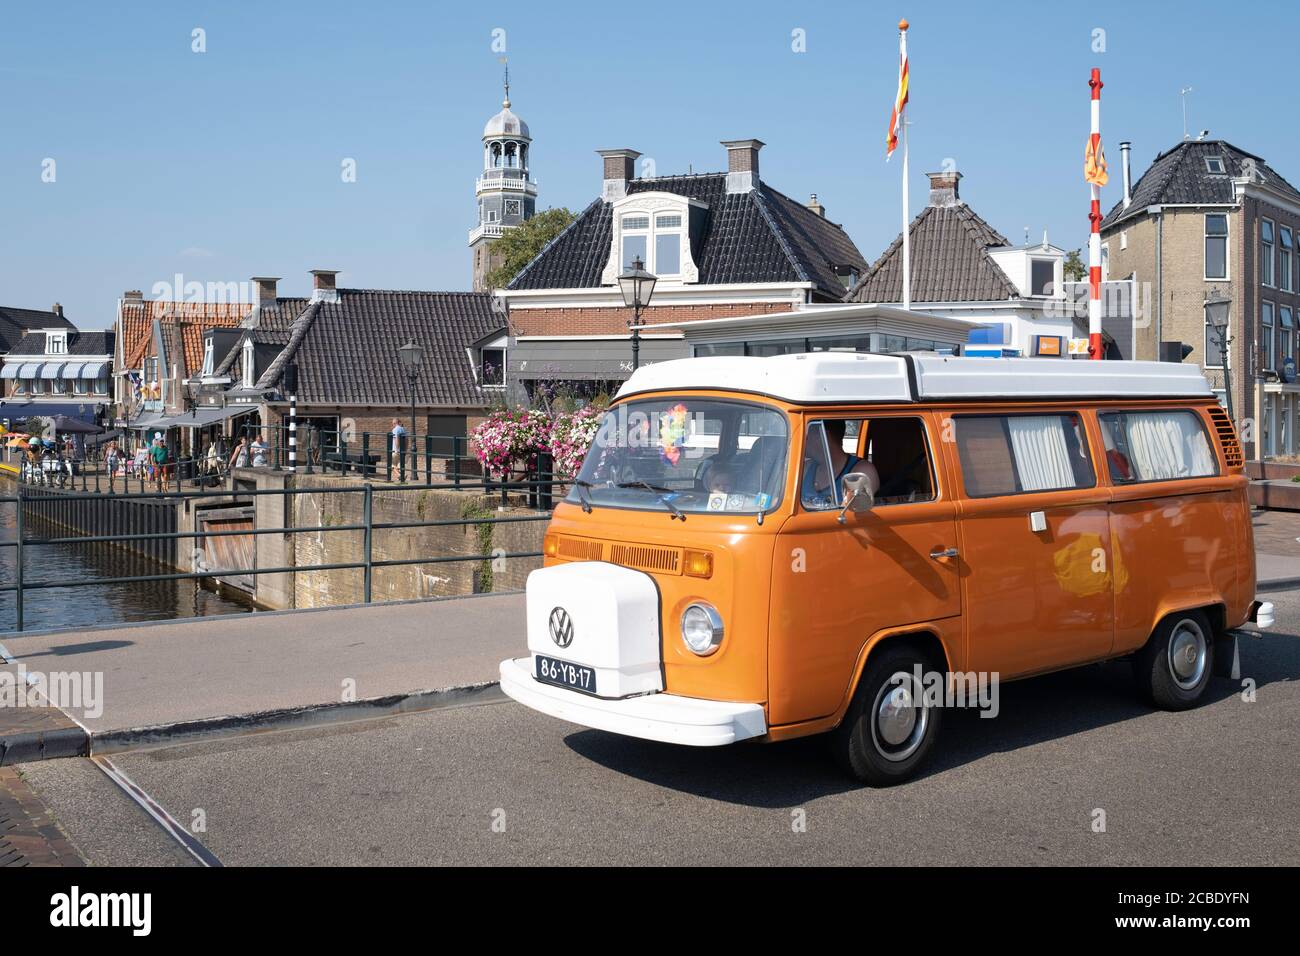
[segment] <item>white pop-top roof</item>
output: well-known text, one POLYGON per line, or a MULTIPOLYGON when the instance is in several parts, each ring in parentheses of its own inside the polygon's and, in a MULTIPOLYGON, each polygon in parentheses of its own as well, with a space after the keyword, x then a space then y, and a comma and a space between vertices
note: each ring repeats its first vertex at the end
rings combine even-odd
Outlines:
POLYGON ((1061 360, 1037 358, 982 358, 943 356, 930 353, 887 354, 826 352, 765 357, 705 357, 667 361, 639 368, 617 393, 620 398, 640 392, 681 389, 716 388, 761 394, 801 403, 852 402, 919 402, 939 400, 1067 398, 1205 398, 1213 394, 1198 366, 1161 362, 1061 360))

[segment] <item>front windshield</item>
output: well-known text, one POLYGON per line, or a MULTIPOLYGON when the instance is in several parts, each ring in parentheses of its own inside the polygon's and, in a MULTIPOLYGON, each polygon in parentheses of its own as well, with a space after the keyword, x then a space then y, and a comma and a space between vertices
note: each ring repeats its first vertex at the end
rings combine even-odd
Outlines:
POLYGON ((736 401, 684 398, 656 398, 623 403, 606 413, 567 501, 582 503, 585 496, 592 505, 672 512, 753 513, 769 511, 781 501, 789 436, 786 416, 772 408, 736 401))

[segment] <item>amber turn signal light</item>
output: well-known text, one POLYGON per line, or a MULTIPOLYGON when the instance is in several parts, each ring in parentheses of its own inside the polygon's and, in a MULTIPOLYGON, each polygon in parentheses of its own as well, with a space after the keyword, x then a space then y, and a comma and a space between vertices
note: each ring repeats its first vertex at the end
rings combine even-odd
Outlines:
POLYGON ((713 572, 713 558, 711 553, 706 551, 686 550, 683 557, 684 573, 689 576, 704 578, 710 578, 713 572))
POLYGON ((559 548, 559 539, 558 535, 548 534, 544 536, 543 545, 543 553, 545 557, 557 557, 559 548))

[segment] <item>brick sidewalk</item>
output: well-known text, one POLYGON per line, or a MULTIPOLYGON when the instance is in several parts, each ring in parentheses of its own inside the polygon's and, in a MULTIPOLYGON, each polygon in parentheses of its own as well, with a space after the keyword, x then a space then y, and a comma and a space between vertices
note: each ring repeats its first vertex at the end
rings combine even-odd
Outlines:
POLYGON ((1282 556, 1293 556, 1300 560, 1300 541, 1296 541, 1300 534, 1300 513, 1284 511, 1261 511, 1253 513, 1253 521, 1256 552, 1282 556))
POLYGON ((14 767, 0 767, 0 867, 17 866, 86 866, 85 860, 43 802, 14 767))

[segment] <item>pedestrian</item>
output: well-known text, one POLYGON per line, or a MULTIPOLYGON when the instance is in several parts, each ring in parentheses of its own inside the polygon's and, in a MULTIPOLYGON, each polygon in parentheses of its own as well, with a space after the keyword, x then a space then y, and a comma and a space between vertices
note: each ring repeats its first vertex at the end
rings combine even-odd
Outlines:
POLYGON ((106 468, 109 480, 110 492, 115 491, 115 476, 119 466, 120 452, 116 439, 112 439, 107 445, 105 451, 105 458, 106 468))
POLYGON ((169 471, 167 466, 169 455, 169 451, 165 441, 161 436, 156 436, 150 454, 156 486, 159 492, 169 491, 169 471))
POLYGON ((254 440, 250 446, 249 451, 252 458, 252 467, 257 468, 266 467, 268 447, 260 432, 255 434, 254 440))
POLYGON ((249 463, 248 444, 246 436, 240 436, 233 450, 229 460, 229 465, 232 469, 239 468, 247 468, 249 463))
MULTIPOLYGON (((391 439, 390 462, 395 463, 399 470, 399 480, 404 481, 405 465, 403 453, 403 439, 406 434, 405 428, 397 418, 393 418, 390 433, 391 439)), ((390 473, 392 469, 390 464, 390 473)))

